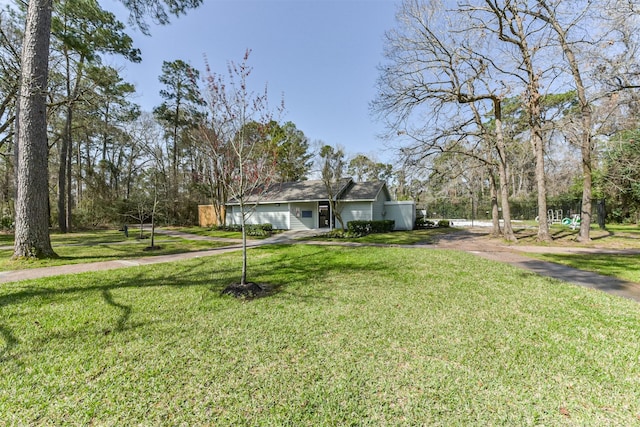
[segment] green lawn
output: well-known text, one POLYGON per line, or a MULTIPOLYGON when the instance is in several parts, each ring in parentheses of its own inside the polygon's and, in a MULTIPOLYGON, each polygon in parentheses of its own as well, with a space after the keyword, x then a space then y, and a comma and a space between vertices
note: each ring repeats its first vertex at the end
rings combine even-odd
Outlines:
POLYGON ((397 231, 386 233, 380 233, 370 234, 362 237, 354 238, 335 238, 325 237, 321 235, 316 237, 311 237, 307 240, 321 240, 339 242, 353 242, 367 244, 383 244, 404 245, 429 244, 434 243, 435 237, 442 234, 453 233, 460 231, 460 229, 452 228, 435 228, 433 229, 425 229, 406 231, 397 231))
POLYGON ((640 228, 634 225, 608 224, 606 229, 602 230, 596 225, 592 225, 590 232, 591 242, 587 243, 576 242, 579 233, 579 229, 573 230, 567 226, 556 224, 550 227, 550 233, 554 240, 552 243, 540 243, 536 241, 537 233, 537 227, 516 229, 516 235, 518 238, 518 244, 523 245, 562 246, 604 247, 623 249, 628 248, 640 248, 640 228))
MULTIPOLYGON (((640 250, 640 228, 634 225, 607 225, 607 230, 600 230, 596 225, 592 226, 591 233, 592 241, 588 243, 579 243, 575 241, 578 235, 578 230, 572 230, 566 226, 554 225, 551 230, 554 237, 554 242, 542 244, 535 242, 536 230, 518 230, 519 240, 518 245, 532 245, 552 247, 590 247, 596 249, 640 250)), ((616 277, 625 280, 640 283, 640 255, 619 253, 620 254, 582 253, 563 254, 551 252, 547 253, 529 253, 528 255, 535 258, 565 265, 579 269, 616 277)))
MULTIPOLYGON (((241 239, 242 237, 242 233, 238 231, 234 231, 220 230, 213 228, 205 227, 193 226, 191 227, 176 227, 175 229, 182 232, 198 235, 205 236, 220 238, 241 239)), ((267 237, 265 236, 251 236, 247 235, 247 239, 259 240, 267 237)))
POLYGON ((565 265, 582 270, 590 271, 605 275, 616 277, 623 280, 640 283, 640 255, 633 254, 556 254, 548 253, 550 254, 527 254, 530 256, 539 259, 565 265))
POLYGON ((637 425, 640 421, 640 306, 634 302, 536 276, 511 267, 458 252, 421 249, 289 245, 254 248, 249 253, 249 279, 274 286, 275 294, 249 302, 220 296, 221 288, 239 278, 240 253, 163 264, 0 285, 0 420, 9 425, 277 425, 306 426, 333 425, 581 425, 637 425))
MULTIPOLYGON (((122 232, 110 231, 94 231, 85 233, 51 234, 52 245, 59 258, 38 260, 10 260, 14 249, 0 249, 0 271, 45 267, 69 264, 73 264, 136 258, 205 250, 230 245, 224 242, 187 240, 163 235, 156 234, 154 244, 161 249, 151 251, 146 249, 150 246, 149 234, 145 234, 146 239, 137 240, 138 233, 130 233, 127 239, 122 232)), ((12 240, 6 244, 13 244, 12 240)))
POLYGON ((12 233, 0 233, 0 246, 13 245, 14 239, 14 237, 12 233))

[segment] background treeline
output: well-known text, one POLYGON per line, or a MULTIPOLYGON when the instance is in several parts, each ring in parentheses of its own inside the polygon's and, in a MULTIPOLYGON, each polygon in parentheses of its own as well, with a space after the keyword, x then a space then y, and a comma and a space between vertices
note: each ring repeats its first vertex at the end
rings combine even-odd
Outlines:
POLYGON ((402 159, 412 176, 409 182, 413 191, 430 206, 459 207, 459 200, 467 201, 476 216, 488 214, 495 221, 501 215, 506 223, 500 233, 513 241, 510 219, 534 216, 521 209, 511 215, 511 205, 527 206, 533 200, 540 225, 538 235, 539 240, 550 240, 548 212, 562 208, 550 199, 570 200, 582 218, 579 240, 589 240, 589 229, 598 200, 606 199, 611 220, 637 221, 639 198, 637 152, 639 67, 638 60, 639 35, 638 22, 640 11, 634 2, 614 0, 470 0, 455 2, 435 0, 403 0, 398 9, 396 27, 386 34, 385 62, 380 66, 379 93, 372 108, 387 124, 390 138, 396 140, 402 159))
MULTIPOLYGON (((633 3, 618 1, 488 1, 448 2, 408 0, 399 3, 397 28, 388 31, 384 61, 380 67, 379 96, 371 103, 373 112, 388 124, 389 145, 397 155, 394 166, 357 153, 341 163, 341 176, 350 175, 357 181, 380 179, 387 181, 396 199, 414 199, 430 216, 490 218, 508 213, 512 219, 532 219, 555 209, 578 214, 588 200, 594 213, 598 200, 606 200, 608 221, 638 221, 640 217, 640 168, 638 80, 638 12, 633 3)), ((48 95, 49 199, 51 226, 62 230, 142 221, 153 213, 161 224, 191 224, 197 221, 197 204, 223 205, 227 198, 225 180, 232 179, 234 166, 224 151, 231 148, 220 135, 210 102, 212 69, 201 72, 181 59, 166 61, 158 72, 163 102, 151 111, 142 111, 135 102, 136 88, 121 77, 122 70, 105 64, 102 57, 121 58, 123 63, 143 60, 122 23, 93 0, 63 0, 54 2, 48 95)), ((24 12, 19 3, 0 12, 0 226, 7 229, 14 221, 15 175, 15 121, 24 12)), ((277 180, 286 181, 319 177, 320 166, 313 167, 323 143, 311 142, 296 125, 277 115, 266 122, 246 123, 241 132, 252 132, 264 141, 261 153, 271 156, 277 167, 277 180)))
MULTIPOLYGON (((148 221, 152 213, 159 224, 192 224, 197 222, 197 204, 225 205, 231 182, 238 168, 235 142, 241 133, 246 141, 260 140, 259 149, 251 155, 256 159, 269 157, 275 166, 275 180, 283 182, 306 179, 313 175, 314 148, 301 129, 278 115, 245 120, 235 128, 223 118, 243 95, 226 93, 217 73, 206 65, 204 73, 182 60, 165 61, 157 77, 162 85, 161 95, 163 102, 151 111, 144 111, 135 103, 136 88, 121 77, 122 68, 105 65, 103 56, 134 62, 141 61, 142 55, 125 31, 125 26, 93 0, 64 0, 54 2, 47 100, 50 225, 65 233, 75 228, 111 226, 128 222, 148 221)), ((25 14, 24 5, 6 7, 0 14, 1 43, 0 112, 0 228, 9 229, 14 222, 15 210, 16 161, 15 156, 16 102, 19 85, 21 44, 25 14)), ((359 154, 346 167, 361 180, 390 178, 392 165, 375 162, 359 154)), ((324 143, 318 141, 314 143, 316 153, 324 143)))

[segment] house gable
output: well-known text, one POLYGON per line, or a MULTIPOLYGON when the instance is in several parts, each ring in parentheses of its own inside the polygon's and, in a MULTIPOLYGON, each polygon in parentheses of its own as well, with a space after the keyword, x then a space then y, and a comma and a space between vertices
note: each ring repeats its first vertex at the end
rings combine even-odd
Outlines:
MULTIPOLYGON (((304 181, 275 184, 264 194, 259 199, 247 200, 246 204, 254 204, 258 202, 255 210, 251 216, 249 223, 272 223, 274 228, 285 229, 309 229, 319 227, 321 222, 326 222, 326 217, 321 216, 322 205, 328 206, 328 194, 323 181, 319 180, 304 181)), ((350 178, 344 178, 340 183, 337 199, 341 210, 341 215, 346 222, 353 220, 381 220, 386 218, 385 202, 392 200, 385 182, 379 181, 356 183, 350 178)), ((232 209, 227 217, 227 223, 239 223, 239 202, 232 201, 228 204, 232 209)))
MULTIPOLYGON (((295 202, 307 202, 328 200, 327 190, 322 180, 308 180, 303 181, 279 183, 271 185, 265 193, 255 197, 251 196, 244 201, 250 205, 258 202, 258 204, 286 203, 295 202)), ((337 193, 339 195, 343 194, 353 183, 352 178, 343 178, 338 185, 339 189, 337 193)), ((228 202, 228 205, 239 205, 238 201, 234 199, 228 202)))
POLYGON ((371 182, 354 183, 340 199, 344 201, 367 201, 372 202, 381 199, 388 201, 390 198, 390 194, 384 181, 369 181, 371 182))

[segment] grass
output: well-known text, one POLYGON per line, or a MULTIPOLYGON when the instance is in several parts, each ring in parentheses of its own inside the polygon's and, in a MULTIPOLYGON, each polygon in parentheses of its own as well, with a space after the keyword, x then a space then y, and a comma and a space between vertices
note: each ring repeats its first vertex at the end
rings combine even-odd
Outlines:
MULTIPOLYGON (((242 239, 242 233, 239 231, 235 231, 219 230, 215 228, 202 227, 196 226, 190 227, 178 227, 174 229, 187 233, 204 236, 220 238, 238 239, 242 239)), ((247 235, 247 239, 252 240, 259 240, 265 238, 269 236, 253 236, 247 235)))
POLYGON ((556 254, 552 253, 542 254, 526 254, 529 256, 543 260, 569 266, 574 268, 593 272, 614 277, 631 282, 640 283, 640 254, 616 254, 594 253, 586 254, 582 253, 578 254, 556 254))
POLYGON ((343 238, 324 237, 323 235, 308 238, 308 240, 318 240, 336 242, 353 242, 367 244, 405 245, 426 244, 434 243, 435 239, 438 235, 461 231, 459 229, 453 228, 435 228, 433 229, 424 229, 408 231, 397 231, 386 233, 380 233, 370 234, 362 237, 352 238, 347 237, 343 238))
POLYGON ((560 225, 553 225, 550 229, 550 233, 553 238, 553 243, 541 243, 536 241, 537 232, 537 228, 521 228, 514 231, 518 240, 518 244, 524 245, 561 246, 598 247, 602 248, 623 249, 640 248, 640 228, 634 225, 614 225, 607 225, 606 230, 601 230, 597 225, 593 225, 590 230, 591 242, 585 243, 576 241, 580 230, 573 230, 569 227, 560 225))
POLYGON ((51 235, 52 246, 60 258, 36 260, 9 260, 13 253, 13 249, 0 249, 0 271, 47 267, 61 265, 136 258, 206 250, 229 245, 225 242, 188 240, 156 234, 154 244, 161 249, 150 251, 145 249, 151 244, 149 239, 137 240, 138 232, 130 233, 127 239, 122 232, 110 231, 93 231, 89 232, 51 235))
POLYGON ((592 241, 587 243, 577 242, 578 230, 572 230, 566 226, 554 225, 551 229, 551 233, 554 239, 552 243, 540 243, 535 241, 537 230, 527 229, 521 229, 517 231, 518 245, 526 246, 530 245, 550 247, 585 247, 594 249, 594 252, 566 253, 559 253, 550 249, 548 253, 527 253, 531 257, 605 275, 616 277, 623 280, 640 283, 640 253, 624 253, 625 250, 640 250, 640 227, 633 225, 608 224, 605 231, 594 225, 591 230, 592 241), (612 249, 622 251, 616 254, 604 253, 598 253, 597 249, 612 249))
POLYGON ((274 286, 275 294, 249 302, 220 296, 221 288, 238 279, 241 261, 239 252, 175 263, 13 283, 0 286, 0 418, 9 425, 376 425, 637 425, 640 421, 640 342, 640 309, 637 303, 544 278, 460 252, 402 248, 283 245, 251 249, 249 260, 249 279, 274 286))
POLYGON ((11 233, 0 232, 0 246, 13 245, 14 239, 13 234, 11 233))

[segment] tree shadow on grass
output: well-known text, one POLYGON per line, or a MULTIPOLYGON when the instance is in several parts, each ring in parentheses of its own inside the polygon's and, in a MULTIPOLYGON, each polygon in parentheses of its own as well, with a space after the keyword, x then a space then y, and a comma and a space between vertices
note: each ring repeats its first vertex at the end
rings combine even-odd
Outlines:
POLYGON ((6 327, 0 326, 0 335, 5 342, 4 346, 0 346, 0 362, 4 362, 7 358, 6 356, 10 351, 17 343, 17 339, 13 336, 12 332, 6 327))
MULTIPOLYGON (((532 259, 521 263, 528 271, 521 272, 522 276, 534 273, 546 277, 578 285, 637 300, 640 300, 640 294, 632 283, 612 276, 608 276, 583 270, 557 263, 532 259)), ((624 269, 628 264, 622 261, 617 268, 624 269)), ((611 264, 608 260, 604 260, 605 265, 611 268, 611 264)), ((553 256, 557 259, 570 256, 561 256, 553 256)))
MULTIPOLYGON (((112 306, 118 309, 122 312, 121 316, 117 319, 115 330, 119 332, 124 330, 125 325, 127 322, 132 312, 132 307, 122 304, 115 302, 111 293, 109 289, 102 289, 102 296, 104 300, 107 304, 112 306)), ((108 329, 104 331, 107 333, 108 329)))
POLYGON ((351 261, 348 256, 350 251, 359 250, 360 246, 314 246, 312 251, 308 245, 306 252, 293 257, 288 249, 295 244, 283 244, 279 245, 251 249, 256 252, 258 258, 261 251, 267 251, 270 255, 266 261, 249 266, 248 277, 266 287, 269 291, 260 297, 267 297, 282 293, 286 293, 297 298, 327 300, 331 299, 319 294, 325 291, 311 292, 295 292, 303 286, 308 290, 322 282, 322 278, 333 273, 357 273, 366 272, 375 276, 383 273, 391 267, 381 262, 372 263, 361 257, 351 261))
MULTIPOLYGON (((39 306, 64 305, 68 301, 76 301, 85 295, 95 300, 96 292, 105 304, 120 311, 116 319, 104 320, 97 314, 88 313, 89 323, 66 329, 42 330, 27 345, 26 352, 36 352, 56 341, 71 339, 95 339, 96 335, 109 335, 145 326, 145 321, 130 323, 131 318, 137 310, 146 310, 141 305, 138 309, 135 303, 127 303, 124 295, 117 298, 113 292, 131 289, 147 290, 151 296, 156 288, 170 287, 177 288, 199 287, 220 293, 224 287, 238 280, 241 270, 240 254, 236 252, 231 258, 204 257, 172 264, 171 270, 153 271, 157 266, 143 266, 133 270, 116 270, 46 278, 34 282, 18 282, 5 289, 7 293, 0 296, 0 309, 15 305, 24 305, 26 309, 21 316, 30 316, 39 306), (87 281, 87 274, 94 275, 87 281)), ((359 248, 327 247, 307 247, 297 254, 288 249, 291 245, 252 248, 249 254, 249 279, 266 285, 270 289, 267 298, 284 292, 292 298, 328 302, 332 298, 325 296, 326 288, 318 285, 327 272, 380 274, 391 266, 379 262, 371 263, 361 256, 349 258, 348 253, 359 248)), ((0 348, 0 361, 11 357, 11 349, 20 343, 14 332, 6 325, 0 325, 0 334, 7 344, 0 348)), ((13 358, 20 358, 26 351, 22 350, 13 358)))
MULTIPOLYGON (((114 298, 112 292, 117 290, 136 289, 149 289, 151 293, 154 288, 169 287, 183 287, 204 286, 209 283, 206 278, 193 273, 189 274, 184 268, 178 268, 176 272, 170 275, 160 277, 149 274, 150 268, 143 268, 135 274, 130 273, 124 277, 112 278, 113 272, 109 271, 89 273, 82 273, 77 275, 52 277, 38 280, 38 285, 32 285, 28 282, 18 282, 10 286, 17 291, 0 296, 0 310, 6 311, 7 306, 20 305, 29 305, 33 301, 34 306, 21 316, 33 315, 39 306, 52 305, 64 305, 68 301, 76 300, 84 295, 99 293, 104 303, 120 310, 120 314, 114 323, 107 323, 96 315, 99 325, 97 329, 95 325, 65 330, 42 330, 37 339, 32 341, 28 346, 35 352, 39 351, 51 342, 58 340, 74 339, 80 336, 85 336, 89 339, 101 334, 106 335, 136 328, 145 325, 144 321, 130 325, 129 320, 134 311, 134 307, 118 301, 114 298), (75 286, 74 277, 86 276, 88 274, 96 274, 95 285, 85 285, 75 286)), ((6 360, 10 359, 9 352, 18 342, 15 332, 6 326, 0 324, 0 334, 8 344, 4 348, 0 347, 0 360, 6 360)), ((34 323, 25 321, 25 326, 34 323)))
POLYGON ((307 262, 317 256, 326 253, 326 249, 319 249, 312 252, 297 256, 292 256, 288 250, 293 244, 280 244, 252 247, 247 255, 249 264, 247 274, 248 282, 244 288, 240 283, 241 267, 228 270, 232 273, 229 279, 223 278, 211 284, 210 289, 222 295, 229 295, 244 300, 251 300, 273 296, 283 291, 283 289, 293 284, 299 284, 320 272, 320 268, 315 266, 310 269, 306 267, 301 269, 299 261, 303 259, 307 262), (268 259, 255 262, 260 259, 265 252, 268 259))
POLYGON ((628 239, 637 240, 638 238, 631 237, 627 236, 618 236, 613 232, 605 229, 606 233, 598 236, 594 236, 593 235, 592 240, 600 240, 610 238, 615 236, 616 238, 623 239, 628 239))
MULTIPOLYGON (((203 284, 198 281, 184 283, 184 277, 177 274, 169 276, 153 278, 149 277, 144 270, 137 274, 133 275, 127 280, 113 283, 109 283, 109 278, 99 277, 96 281, 108 282, 105 284, 100 284, 84 286, 67 286, 55 287, 28 285, 29 282, 16 282, 14 286, 21 289, 19 291, 0 296, 0 307, 17 304, 25 300, 33 298, 51 299, 55 297, 79 293, 104 292, 118 289, 137 288, 150 288, 162 286, 194 286, 203 284)), ((108 276, 112 270, 104 271, 85 273, 80 273, 76 275, 54 276, 35 280, 50 282, 55 281, 63 277, 67 278, 65 282, 73 282, 73 276, 81 277, 90 274, 104 275, 108 276)))
MULTIPOLYGON (((82 286, 73 286, 73 275, 66 276, 65 283, 72 283, 66 286, 50 285, 50 281, 57 282, 61 276, 38 279, 39 285, 29 285, 30 281, 16 283, 12 286, 20 290, 0 296, 0 308, 20 303, 31 298, 41 298, 48 299, 81 292, 102 292, 106 302, 111 305, 117 306, 109 296, 111 291, 119 289, 138 288, 142 289, 166 286, 178 287, 201 286, 208 286, 213 290, 219 290, 235 281, 239 281, 241 270, 240 264, 231 263, 227 260, 224 267, 211 262, 216 256, 207 256, 174 263, 176 269, 171 275, 156 277, 148 273, 154 266, 138 266, 142 269, 136 274, 130 274, 124 279, 116 279, 112 277, 115 271, 126 275, 125 270, 114 270, 85 273, 79 273, 78 277, 89 274, 102 275, 95 280, 101 284, 82 286), (215 279, 201 272, 210 270, 217 275, 215 279)), ((330 246, 314 247, 313 251, 308 250, 295 257, 287 249, 293 245, 270 245, 270 246, 251 248, 248 256, 249 264, 248 279, 259 278, 261 282, 270 283, 277 290, 292 284, 298 284, 305 281, 316 281, 325 273, 335 271, 347 272, 369 271, 373 273, 389 268, 379 263, 373 264, 361 258, 359 262, 347 260, 344 256, 349 250, 358 250, 358 247, 348 247, 330 246), (266 254, 266 258, 256 261, 262 254, 266 254)), ((239 257, 239 251, 233 255, 239 257)))
POLYGON ((159 246, 157 245, 154 247, 161 249, 151 251, 147 249, 150 246, 142 246, 133 253, 129 250, 123 250, 115 248, 108 248, 117 253, 102 255, 74 255, 60 256, 56 259, 70 261, 71 264, 75 261, 79 261, 85 263, 114 260, 122 260, 142 258, 181 254, 185 253, 204 252, 214 250, 219 248, 212 247, 188 249, 176 247, 159 246))

